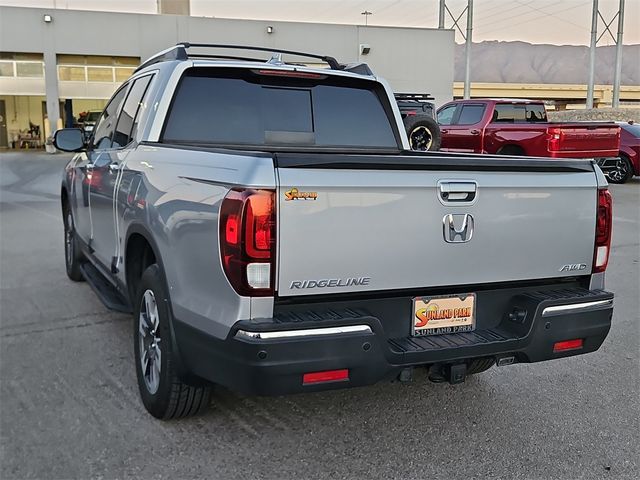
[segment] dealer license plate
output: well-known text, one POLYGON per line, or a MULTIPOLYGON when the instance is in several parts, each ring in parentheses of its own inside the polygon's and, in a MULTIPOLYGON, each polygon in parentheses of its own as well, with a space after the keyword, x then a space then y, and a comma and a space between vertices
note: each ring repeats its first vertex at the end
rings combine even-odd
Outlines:
POLYGON ((413 298, 413 311, 412 332, 414 336, 437 335, 473 331, 475 327, 475 306, 476 294, 471 293, 467 294, 442 296, 419 297, 413 298))

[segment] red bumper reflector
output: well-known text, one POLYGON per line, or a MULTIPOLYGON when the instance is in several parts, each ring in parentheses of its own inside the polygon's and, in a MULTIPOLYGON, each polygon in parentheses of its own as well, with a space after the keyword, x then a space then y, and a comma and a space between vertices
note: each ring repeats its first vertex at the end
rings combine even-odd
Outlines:
POLYGON ((583 339, 574 339, 572 340, 561 341, 555 343, 553 349, 554 352, 559 352, 583 348, 583 339))
POLYGON ((303 385, 330 382, 349 380, 349 369, 339 369, 341 370, 320 371, 322 372, 305 373, 303 376, 303 385))

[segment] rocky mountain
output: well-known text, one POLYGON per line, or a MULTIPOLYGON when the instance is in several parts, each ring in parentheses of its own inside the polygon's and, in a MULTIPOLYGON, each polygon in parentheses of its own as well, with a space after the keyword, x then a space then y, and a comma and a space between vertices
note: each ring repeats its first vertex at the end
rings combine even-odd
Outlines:
MULTIPOLYGON (((523 42, 487 41, 473 44, 471 60, 471 82, 535 83, 564 84, 586 84, 588 80, 589 56, 589 47, 585 46, 534 44, 523 42)), ((621 85, 640 85, 640 45, 623 45, 621 85)), ((595 84, 612 84, 615 62, 615 46, 597 47, 596 55, 595 84)), ((464 81, 464 45, 456 45, 455 64, 455 81, 464 81)))

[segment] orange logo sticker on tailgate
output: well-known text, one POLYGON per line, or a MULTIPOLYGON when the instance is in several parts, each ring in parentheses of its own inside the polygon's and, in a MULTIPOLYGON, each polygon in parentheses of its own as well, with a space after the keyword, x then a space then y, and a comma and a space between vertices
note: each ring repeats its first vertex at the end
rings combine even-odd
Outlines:
POLYGON ((316 200, 318 195, 317 192, 303 192, 299 191, 297 187, 292 187, 291 189, 285 192, 285 201, 298 200, 316 200))

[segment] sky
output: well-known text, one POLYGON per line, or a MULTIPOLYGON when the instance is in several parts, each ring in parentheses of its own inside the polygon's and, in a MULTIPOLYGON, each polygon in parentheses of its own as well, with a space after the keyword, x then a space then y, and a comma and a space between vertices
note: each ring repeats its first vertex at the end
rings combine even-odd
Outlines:
MULTIPOLYGON (((196 16, 357 24, 365 24, 364 10, 372 13, 367 18, 368 25, 378 25, 437 28, 438 24, 438 0, 191 0, 191 15, 196 16)), ((592 0, 474 0, 474 29, 472 37, 475 42, 487 40, 515 41, 519 40, 534 43, 588 45, 590 40, 592 0)), ((119 11, 142 13, 157 13, 156 0, 0 0, 0 5, 52 8, 119 11)), ((623 44, 640 44, 640 0, 626 0, 624 34, 623 44)), ((612 20, 618 9, 619 0, 599 0, 599 9, 606 22, 612 20)), ((447 5, 454 17, 458 17, 466 5, 468 0, 447 0, 447 5)), ((615 44, 613 38, 606 32, 604 23, 599 21, 598 34, 605 32, 597 46, 615 44)), ((610 27, 615 37, 617 29, 617 20, 610 27)), ((461 44, 464 40, 458 31, 455 40, 461 44)), ((446 27, 452 27, 452 19, 447 16, 446 27)), ((463 17, 460 22, 462 30, 466 29, 466 22, 463 17)))

